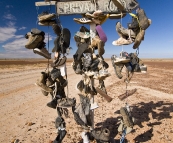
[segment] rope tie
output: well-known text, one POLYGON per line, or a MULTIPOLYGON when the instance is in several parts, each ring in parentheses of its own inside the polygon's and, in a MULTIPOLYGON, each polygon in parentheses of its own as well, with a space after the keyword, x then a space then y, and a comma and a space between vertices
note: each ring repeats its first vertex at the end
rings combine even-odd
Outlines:
MULTIPOLYGON (((121 11, 121 26, 123 24, 122 21, 122 17, 123 15, 121 11)), ((123 51, 124 46, 122 44, 121 48, 122 46, 122 53, 124 50, 123 51)), ((121 56, 122 56, 122 55, 121 54, 121 56)))
MULTIPOLYGON (((38 17, 39 13, 38 15, 39 8, 38 5, 36 8, 37 14, 38 17)), ((38 20, 38 18, 37 18, 36 23, 36 29, 39 21, 38 20)))
MULTIPOLYGON (((48 54, 49 52, 49 24, 48 26, 48 54)), ((48 60, 48 66, 47 64, 48 74, 49 72, 49 58, 48 60)))

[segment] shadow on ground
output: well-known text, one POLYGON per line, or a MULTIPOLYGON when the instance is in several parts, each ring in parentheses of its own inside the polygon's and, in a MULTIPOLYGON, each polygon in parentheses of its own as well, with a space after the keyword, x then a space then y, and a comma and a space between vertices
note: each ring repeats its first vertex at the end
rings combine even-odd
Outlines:
MULTIPOLYGON (((134 139, 135 143, 145 142, 150 141, 153 135, 153 127, 162 124, 162 120, 167 118, 171 119, 173 117, 169 114, 172 112, 173 112, 173 104, 168 102, 160 101, 159 101, 155 103, 152 101, 147 103, 143 102, 138 103, 132 106, 131 107, 132 116, 135 118, 135 125, 137 125, 141 128, 145 127, 141 124, 144 122, 147 122, 147 126, 152 127, 144 133, 139 135, 134 139), (158 121, 154 122, 153 123, 153 119, 155 119, 158 121)), ((111 133, 111 137, 114 143, 116 143, 120 141, 118 140, 114 140, 114 138, 118 133, 117 129, 118 129, 119 124, 119 120, 117 119, 121 117, 119 116, 116 118, 107 118, 104 122, 100 122, 96 124, 96 127, 103 126, 101 127, 105 127, 109 129, 111 133)), ((117 114, 120 114, 119 110, 118 110, 113 113, 117 114)), ((135 132, 134 130, 133 132, 135 132)))

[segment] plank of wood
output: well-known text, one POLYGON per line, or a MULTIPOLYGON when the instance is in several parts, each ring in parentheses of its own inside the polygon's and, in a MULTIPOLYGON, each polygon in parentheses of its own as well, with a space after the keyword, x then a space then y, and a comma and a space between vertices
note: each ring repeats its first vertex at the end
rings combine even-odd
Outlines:
POLYGON ((45 2, 43 1, 41 2, 35 2, 35 6, 42 6, 55 5, 56 3, 56 1, 45 2))

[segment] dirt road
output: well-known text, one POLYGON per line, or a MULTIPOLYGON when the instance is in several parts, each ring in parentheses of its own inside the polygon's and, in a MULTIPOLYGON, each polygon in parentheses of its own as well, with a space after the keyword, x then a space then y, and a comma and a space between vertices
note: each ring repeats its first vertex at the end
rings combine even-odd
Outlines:
MULTIPOLYGON (((123 81, 123 79, 118 79, 115 74, 110 61, 107 62, 110 64, 109 71, 112 75, 106 79, 105 82, 108 94, 114 99, 109 103, 104 100, 100 95, 96 95, 95 99, 99 106, 95 111, 95 115, 94 119, 95 127, 99 127, 103 126, 109 128, 111 132, 111 137, 114 138, 115 142, 119 142, 120 136, 117 132, 118 125, 119 109, 127 102, 130 106, 132 110, 132 114, 136 120, 133 132, 125 136, 130 143, 140 143, 144 142, 151 143, 173 143, 173 61, 148 61, 150 60, 144 62, 148 67, 148 72, 145 74, 139 73, 135 73, 131 81, 127 86, 127 90, 136 88, 137 92, 122 102, 118 98, 118 96, 126 91, 126 85, 123 81)), ((54 140, 57 134, 54 124, 57 114, 56 110, 48 107, 46 105, 51 99, 51 95, 45 96, 43 95, 38 87, 33 85, 40 76, 40 72, 45 71, 46 63, 23 64, 25 65, 15 64, 4 65, 0 64, 0 118, 0 143, 9 143, 18 138, 20 143, 49 143, 50 140, 54 140)), ((74 122, 71 110, 69 108, 69 118, 65 118, 67 134, 62 143, 77 143, 80 139, 81 128, 74 122)), ((70 61, 67 65, 69 88, 69 97, 76 97, 78 100, 78 92, 75 88, 75 85, 80 81, 81 77, 80 75, 76 75, 70 66, 70 61)), ((94 84, 98 84, 96 80, 94 84)))

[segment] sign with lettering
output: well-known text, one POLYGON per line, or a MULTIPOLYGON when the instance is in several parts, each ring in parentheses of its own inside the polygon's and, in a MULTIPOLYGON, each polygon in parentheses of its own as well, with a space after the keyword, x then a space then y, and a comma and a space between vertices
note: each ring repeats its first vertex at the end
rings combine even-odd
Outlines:
POLYGON ((83 14, 89 12, 94 12, 94 11, 98 9, 105 13, 120 13, 117 8, 112 1, 108 0, 99 0, 98 4, 96 5, 92 3, 89 1, 76 1, 58 2, 57 5, 57 13, 60 15, 79 14, 83 14), (96 8, 97 6, 97 9, 96 8))

